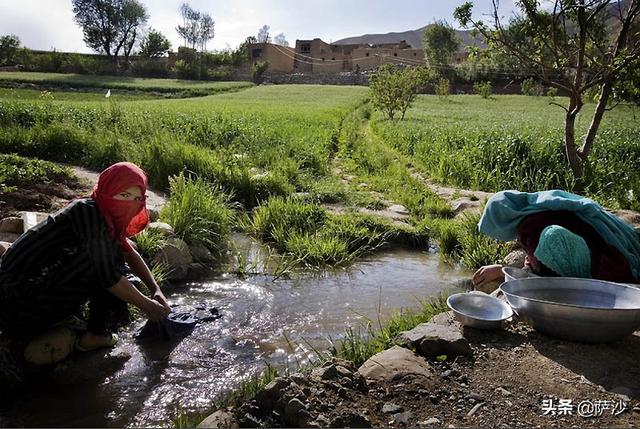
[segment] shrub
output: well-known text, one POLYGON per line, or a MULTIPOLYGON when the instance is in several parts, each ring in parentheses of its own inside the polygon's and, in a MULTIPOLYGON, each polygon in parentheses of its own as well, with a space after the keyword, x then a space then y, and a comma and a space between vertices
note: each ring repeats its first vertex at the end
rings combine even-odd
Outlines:
POLYGON ((418 69, 406 67, 401 69, 392 64, 383 64, 378 70, 370 79, 370 90, 372 103, 375 108, 384 112, 390 120, 394 120, 396 113, 401 113, 401 120, 403 119, 408 108, 411 106, 417 95, 417 87, 420 82, 417 78, 418 69))
POLYGON ((158 78, 166 78, 170 76, 171 72, 164 61, 161 59, 154 59, 138 58, 132 63, 131 70, 134 75, 143 77, 158 78))
POLYGON ((487 99, 492 95, 492 86, 490 82, 488 81, 484 81, 486 82, 476 82, 473 86, 474 93, 480 95, 482 98, 487 99))
POLYGON ((450 94, 450 83, 448 79, 439 79, 436 85, 435 86, 435 91, 438 96, 440 100, 446 100, 450 94))
POLYGON ((535 82, 533 78, 529 78, 522 81, 521 86, 521 90, 523 95, 532 96, 540 96, 544 95, 544 88, 539 82, 535 82))
POLYGON ((267 70, 269 65, 268 61, 258 61, 252 65, 252 79, 254 83, 258 84, 262 83, 264 74, 267 70))

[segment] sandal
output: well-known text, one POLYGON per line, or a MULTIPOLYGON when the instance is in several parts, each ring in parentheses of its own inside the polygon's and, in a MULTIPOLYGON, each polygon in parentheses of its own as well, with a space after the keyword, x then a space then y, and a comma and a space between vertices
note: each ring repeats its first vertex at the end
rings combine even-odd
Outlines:
POLYGON ((111 333, 110 338, 107 342, 97 346, 89 347, 85 347, 80 344, 80 337, 76 340, 75 347, 78 351, 85 352, 93 351, 98 349, 112 347, 116 345, 119 339, 118 335, 115 333, 111 333))

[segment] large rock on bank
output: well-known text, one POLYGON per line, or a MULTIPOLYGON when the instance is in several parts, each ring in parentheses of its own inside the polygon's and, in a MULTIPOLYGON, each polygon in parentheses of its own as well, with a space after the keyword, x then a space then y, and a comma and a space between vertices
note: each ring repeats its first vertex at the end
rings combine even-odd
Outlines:
POLYGON ((368 359, 357 371, 366 378, 383 381, 395 381, 404 377, 409 376, 430 378, 434 375, 431 367, 427 361, 410 350, 399 346, 394 346, 375 355, 368 359))
POLYGON ((414 348, 422 355, 431 357, 442 355, 452 356, 463 355, 472 355, 473 352, 469 343, 464 337, 460 329, 454 325, 449 325, 427 322, 419 325, 409 331, 405 331, 400 333, 397 338, 397 342, 408 347, 414 348))

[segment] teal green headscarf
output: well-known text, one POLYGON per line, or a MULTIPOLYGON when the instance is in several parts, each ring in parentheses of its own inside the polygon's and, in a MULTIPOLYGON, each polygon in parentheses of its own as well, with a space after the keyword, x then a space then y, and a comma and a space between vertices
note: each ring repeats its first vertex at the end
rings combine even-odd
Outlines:
POLYGON ((539 243, 535 250, 534 255, 539 261, 559 275, 565 277, 591 278, 591 254, 587 244, 583 238, 567 229, 557 225, 550 225, 543 230, 540 236, 539 243))

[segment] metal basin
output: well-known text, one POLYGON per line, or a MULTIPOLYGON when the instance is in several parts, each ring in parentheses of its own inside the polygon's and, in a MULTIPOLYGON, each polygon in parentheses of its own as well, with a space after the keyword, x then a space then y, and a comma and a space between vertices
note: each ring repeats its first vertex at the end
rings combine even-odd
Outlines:
POLYGON ((511 281, 516 279, 534 277, 540 277, 535 274, 526 270, 520 268, 512 267, 502 267, 502 271, 505 276, 505 281, 511 281))
POLYGON ((640 327, 640 289, 632 286, 598 280, 562 277, 537 277, 531 278, 517 279, 503 283, 500 288, 509 303, 518 316, 538 331, 559 338, 575 341, 593 343, 614 341, 626 337, 640 327))
POLYGON ((447 304, 454 314, 456 319, 465 326, 468 326, 481 329, 495 329, 501 327, 503 321, 514 315, 512 309, 503 301, 494 297, 481 293, 458 293, 448 297, 447 304))

